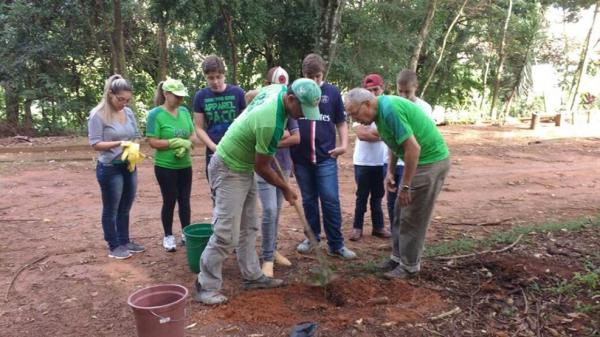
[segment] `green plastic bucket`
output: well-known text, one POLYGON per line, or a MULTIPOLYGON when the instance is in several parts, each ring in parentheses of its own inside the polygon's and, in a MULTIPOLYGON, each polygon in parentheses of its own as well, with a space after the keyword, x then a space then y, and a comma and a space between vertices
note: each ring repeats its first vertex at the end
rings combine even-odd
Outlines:
POLYGON ((212 224, 201 223, 199 224, 191 224, 185 227, 183 231, 186 237, 186 247, 188 264, 192 272, 196 273, 200 273, 199 263, 200 257, 210 238, 213 233, 212 224))

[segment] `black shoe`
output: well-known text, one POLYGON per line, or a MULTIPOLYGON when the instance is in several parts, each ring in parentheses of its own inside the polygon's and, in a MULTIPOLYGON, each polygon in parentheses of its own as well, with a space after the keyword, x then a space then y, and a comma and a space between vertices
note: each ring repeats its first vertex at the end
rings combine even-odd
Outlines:
POLYGON ((378 267, 382 272, 387 272, 391 271, 395 269, 399 266, 399 263, 394 261, 390 259, 389 259, 384 262, 379 264, 378 267))
POLYGON ((247 290, 254 289, 260 289, 275 288, 280 287, 284 285, 284 281, 280 279, 271 278, 264 275, 255 280, 243 280, 243 288, 247 290))

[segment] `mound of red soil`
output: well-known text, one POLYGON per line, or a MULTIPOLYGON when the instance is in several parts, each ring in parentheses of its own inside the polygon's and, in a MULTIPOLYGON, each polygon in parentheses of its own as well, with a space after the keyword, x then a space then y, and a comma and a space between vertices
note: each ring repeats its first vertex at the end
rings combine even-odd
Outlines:
POLYGON ((437 293, 427 289, 415 287, 403 281, 386 281, 374 278, 356 278, 352 279, 337 279, 325 288, 310 286, 296 283, 286 287, 275 289, 243 292, 231 299, 229 303, 202 315, 198 320, 207 323, 216 320, 223 322, 286 326, 290 326, 305 321, 316 321, 323 325, 351 324, 361 319, 382 323, 386 322, 405 323, 418 321, 442 311, 446 305, 437 293))

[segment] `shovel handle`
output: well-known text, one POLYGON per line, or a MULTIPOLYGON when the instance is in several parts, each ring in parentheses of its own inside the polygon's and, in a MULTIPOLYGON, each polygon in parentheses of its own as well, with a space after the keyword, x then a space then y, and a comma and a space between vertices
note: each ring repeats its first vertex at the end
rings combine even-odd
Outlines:
MULTIPOLYGON (((310 242, 312 246, 316 247, 318 244, 316 237, 305 216, 303 211, 298 202, 298 200, 294 200, 291 204, 293 205, 299 218, 303 224, 305 233, 307 235, 310 242)), ((282 179, 286 180, 283 174, 283 171, 279 162, 277 158, 273 156, 274 164, 275 162, 276 171, 282 179)))

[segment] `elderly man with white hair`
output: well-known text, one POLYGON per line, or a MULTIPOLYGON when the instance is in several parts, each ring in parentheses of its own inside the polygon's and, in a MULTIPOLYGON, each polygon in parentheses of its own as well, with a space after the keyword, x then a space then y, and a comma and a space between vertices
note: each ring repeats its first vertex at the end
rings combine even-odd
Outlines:
MULTIPOLYGON (((354 88, 346 94, 345 105, 347 113, 356 121, 365 125, 375 122, 381 138, 389 148, 389 167, 395 167, 398 157, 404 160, 405 166, 396 203, 394 220, 392 224, 392 256, 380 267, 387 272, 383 275, 387 278, 406 278, 414 276, 420 269, 420 262, 427 228, 431 220, 435 202, 450 168, 449 152, 445 141, 433 122, 416 104, 402 97, 384 95, 376 97, 370 92, 361 88, 354 88)), ((396 191, 393 172, 389 171, 385 179, 385 186, 388 191, 396 191)))

